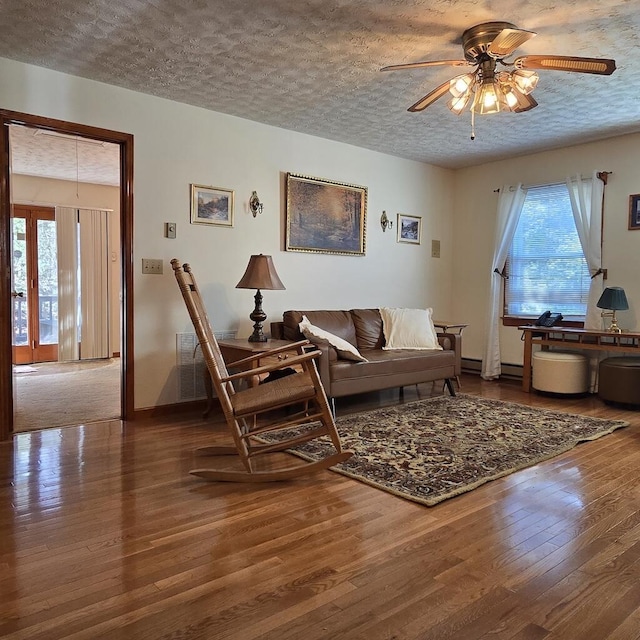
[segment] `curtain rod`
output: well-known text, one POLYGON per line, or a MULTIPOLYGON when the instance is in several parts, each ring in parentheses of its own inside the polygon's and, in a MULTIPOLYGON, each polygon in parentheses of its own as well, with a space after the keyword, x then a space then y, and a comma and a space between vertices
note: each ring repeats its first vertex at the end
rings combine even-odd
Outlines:
MULTIPOLYGON (((543 183, 531 185, 523 185, 523 189, 528 189, 537 188, 545 186, 555 186, 565 184, 564 180, 560 182, 543 183)), ((603 181, 606 186, 608 177, 614 172, 606 171, 602 171, 597 173, 597 177, 603 181)), ((494 193, 499 193, 501 188, 498 188, 493 190, 494 193)), ((592 178, 590 176, 588 177, 580 176, 583 180, 592 178)), ((510 191, 514 191, 514 188, 510 186, 510 191)))

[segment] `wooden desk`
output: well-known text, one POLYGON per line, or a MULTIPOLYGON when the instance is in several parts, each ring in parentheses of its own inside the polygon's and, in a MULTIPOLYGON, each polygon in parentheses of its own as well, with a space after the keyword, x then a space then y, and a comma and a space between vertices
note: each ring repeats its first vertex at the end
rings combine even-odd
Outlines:
MULTIPOLYGON (((246 369, 256 367, 262 364, 268 364, 268 359, 260 357, 268 350, 291 345, 293 341, 283 340, 269 340, 265 342, 249 342, 248 339, 236 338, 218 340, 218 344, 225 363, 229 367, 233 365, 233 362, 255 355, 255 358, 250 365, 246 365, 246 369), (261 359, 266 361, 261 363, 261 359)), ((210 376, 205 365, 204 374, 205 378, 205 387, 207 398, 207 407, 202 417, 208 416, 213 406, 213 390, 210 376)), ((288 354, 281 354, 272 357, 282 360, 287 358, 288 354)), ((252 386, 258 384, 259 380, 251 380, 252 386)))
POLYGON ((573 328, 551 327, 543 327, 532 325, 518 326, 523 333, 524 343, 523 374, 522 383, 523 391, 530 392, 532 379, 532 351, 534 345, 539 345, 543 349, 547 349, 552 346, 564 349, 589 350, 622 353, 633 353, 640 354, 640 333, 631 332, 615 333, 604 331, 595 331, 573 328))

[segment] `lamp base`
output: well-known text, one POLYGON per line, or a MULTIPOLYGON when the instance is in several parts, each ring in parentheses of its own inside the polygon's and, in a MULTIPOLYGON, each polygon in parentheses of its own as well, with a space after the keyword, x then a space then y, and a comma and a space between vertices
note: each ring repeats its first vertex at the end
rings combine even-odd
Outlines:
POLYGON ((248 317, 254 322, 253 327, 254 330, 252 334, 248 339, 249 342, 265 342, 269 339, 263 334, 262 323, 266 320, 267 316, 262 309, 262 302, 263 298, 259 288, 254 297, 255 307, 253 311, 248 317))
POLYGON ((618 326, 616 322, 614 320, 608 328, 607 331, 613 333, 622 333, 622 329, 618 326))
POLYGON ((267 342, 268 340, 267 336, 264 335, 261 323, 254 323, 254 331, 248 339, 249 342, 267 342))

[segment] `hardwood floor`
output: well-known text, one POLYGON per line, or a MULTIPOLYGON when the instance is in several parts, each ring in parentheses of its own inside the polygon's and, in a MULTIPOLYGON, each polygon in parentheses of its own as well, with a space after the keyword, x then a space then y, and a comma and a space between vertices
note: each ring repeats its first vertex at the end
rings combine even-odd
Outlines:
MULTIPOLYGON (((629 640, 640 636, 640 412, 608 407, 596 398, 561 399, 523 393, 518 382, 487 382, 465 374, 462 392, 587 415, 628 420, 631 426, 428 509, 327 470, 292 482, 265 486, 206 483, 187 474, 194 465, 193 448, 215 442, 224 434, 224 427, 193 416, 124 424, 118 421, 20 434, 0 446, 0 637, 9 639, 296 640, 336 639, 397 640, 497 639, 629 640)), ((399 402, 397 391, 338 401, 338 414, 399 402)), ((405 390, 405 402, 432 394, 431 384, 405 390)))

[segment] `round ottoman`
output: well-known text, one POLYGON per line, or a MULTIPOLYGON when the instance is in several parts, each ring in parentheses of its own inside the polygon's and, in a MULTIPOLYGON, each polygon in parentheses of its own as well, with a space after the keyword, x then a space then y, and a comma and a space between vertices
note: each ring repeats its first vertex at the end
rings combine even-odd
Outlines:
POLYGON ((605 401, 635 405, 640 405, 640 357, 610 357, 601 361, 599 365, 599 375, 598 394, 605 401))
POLYGON ((532 384, 533 388, 540 391, 563 394, 576 394, 589 392, 589 370, 587 357, 581 354, 546 350, 533 353, 532 361, 533 371, 532 384))

